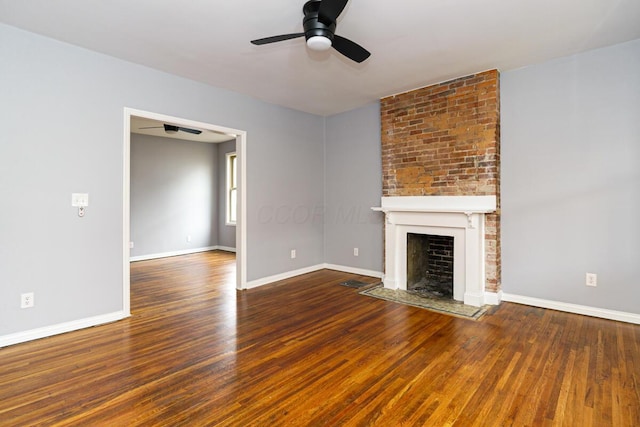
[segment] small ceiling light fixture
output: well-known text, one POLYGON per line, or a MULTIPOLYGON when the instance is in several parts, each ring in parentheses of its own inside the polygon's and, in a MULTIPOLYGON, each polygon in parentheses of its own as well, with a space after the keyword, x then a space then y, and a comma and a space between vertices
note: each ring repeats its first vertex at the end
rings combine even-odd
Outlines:
POLYGON ((320 36, 311 36, 306 42, 309 49, 316 51, 326 51, 330 49, 332 45, 331 41, 328 37, 320 36))

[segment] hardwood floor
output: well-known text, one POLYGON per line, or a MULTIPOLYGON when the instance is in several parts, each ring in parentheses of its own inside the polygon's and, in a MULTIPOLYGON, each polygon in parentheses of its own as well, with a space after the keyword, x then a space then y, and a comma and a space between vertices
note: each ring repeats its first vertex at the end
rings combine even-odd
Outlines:
POLYGON ((363 296, 337 283, 351 278, 375 282, 372 278, 325 270, 240 293, 234 289, 234 257, 220 251, 132 263, 132 317, 123 321, 0 349, 0 426, 62 425, 103 426, 366 426, 547 426, 640 426, 640 326, 506 303, 474 322, 363 296))

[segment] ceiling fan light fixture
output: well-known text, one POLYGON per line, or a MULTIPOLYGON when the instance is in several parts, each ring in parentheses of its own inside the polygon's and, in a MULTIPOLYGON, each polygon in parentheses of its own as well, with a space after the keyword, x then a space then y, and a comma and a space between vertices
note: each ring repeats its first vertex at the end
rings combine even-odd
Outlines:
POLYGON ((308 38, 306 43, 309 49, 316 51, 326 51, 330 49, 332 45, 332 43, 330 39, 324 36, 313 36, 308 38))
POLYGON ((371 54, 361 46, 350 40, 336 34, 337 20, 347 4, 349 0, 308 0, 303 7, 303 26, 304 32, 286 34, 258 39, 250 41, 255 45, 261 45, 279 42, 305 36, 307 49, 322 52, 332 48, 339 53, 357 63, 365 61, 371 54))

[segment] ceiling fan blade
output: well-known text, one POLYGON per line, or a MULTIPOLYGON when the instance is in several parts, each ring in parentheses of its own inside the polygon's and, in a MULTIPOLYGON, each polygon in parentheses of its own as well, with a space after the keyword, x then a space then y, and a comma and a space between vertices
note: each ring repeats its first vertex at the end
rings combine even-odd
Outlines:
POLYGON ((319 7, 318 14, 318 19, 324 24, 328 26, 336 22, 337 19, 347 4, 348 0, 322 0, 319 7))
POLYGON ((266 44, 283 41, 304 36, 304 33, 294 33, 282 35, 263 38, 251 41, 252 44, 257 45, 261 45, 266 44))
POLYGON ((202 131, 200 130, 182 127, 177 126, 168 124, 165 124, 162 126, 140 127, 139 129, 162 129, 162 128, 168 133, 174 133, 179 131, 183 131, 188 133, 195 134, 197 135, 202 133, 202 131))
POLYGON ((181 127, 179 127, 178 130, 186 132, 197 135, 202 133, 202 131, 200 130, 187 128, 181 127))
POLYGON ((334 39, 332 45, 332 47, 342 54, 355 62, 360 63, 367 59, 371 55, 370 52, 365 49, 356 43, 350 40, 340 36, 334 34, 334 39))

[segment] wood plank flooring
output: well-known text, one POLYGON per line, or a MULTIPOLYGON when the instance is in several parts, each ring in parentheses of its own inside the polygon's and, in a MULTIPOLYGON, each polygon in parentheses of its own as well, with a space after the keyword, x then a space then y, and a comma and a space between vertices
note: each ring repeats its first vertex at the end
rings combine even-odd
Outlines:
POLYGON ((132 317, 123 321, 0 349, 0 426, 377 426, 640 426, 640 326, 505 303, 475 322, 359 295, 357 291, 337 284, 351 278, 373 282, 372 278, 325 270, 251 290, 235 292, 234 256, 220 251, 132 263, 132 317))

